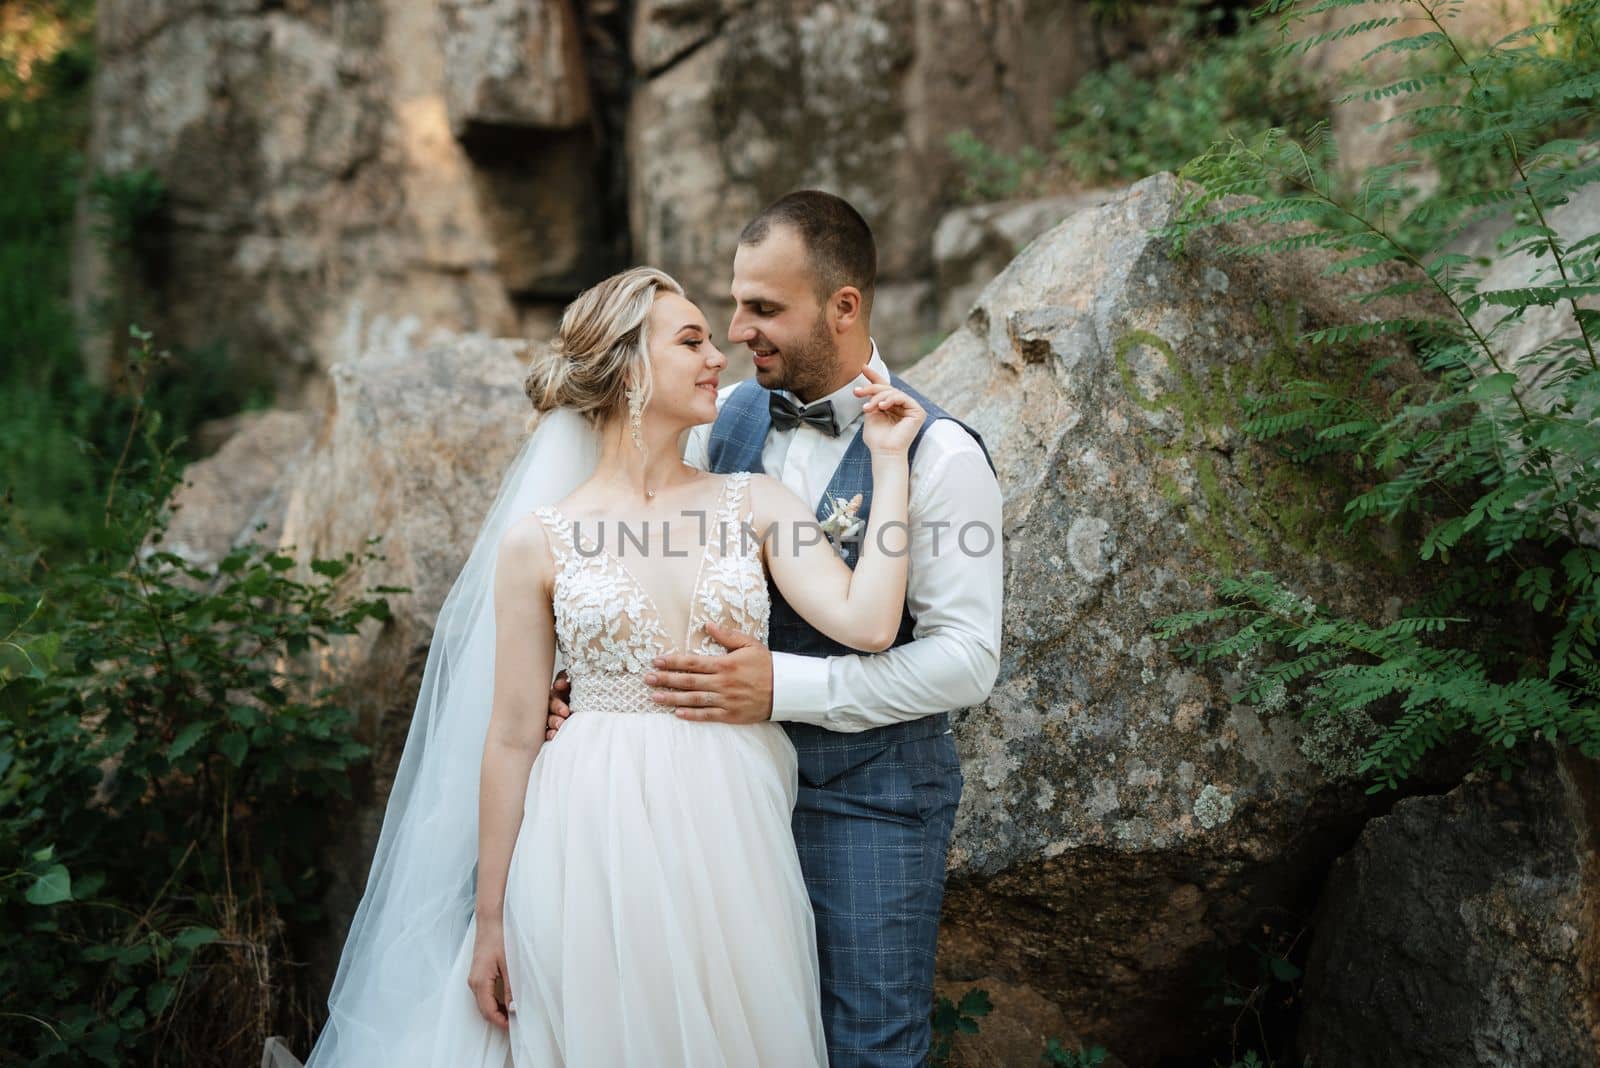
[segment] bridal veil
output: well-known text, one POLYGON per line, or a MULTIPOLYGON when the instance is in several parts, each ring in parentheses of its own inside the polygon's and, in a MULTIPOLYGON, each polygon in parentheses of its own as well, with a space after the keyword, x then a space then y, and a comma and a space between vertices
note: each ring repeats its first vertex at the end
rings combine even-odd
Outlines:
MULTIPOLYGON (((519 450, 476 537, 468 559, 440 610, 407 738, 397 770, 363 896, 350 927, 328 1002, 329 1017, 306 1063, 306 1068, 362 1068, 402 1064, 409 1028, 439 995, 467 935, 474 908, 480 766, 493 695, 495 628, 492 595, 495 561, 504 532, 517 519, 564 498, 591 475, 598 459, 599 435, 586 418, 571 408, 558 408, 546 414, 519 450)), ((300 1064, 273 1039, 264 1053, 263 1068, 291 1068, 300 1064)))

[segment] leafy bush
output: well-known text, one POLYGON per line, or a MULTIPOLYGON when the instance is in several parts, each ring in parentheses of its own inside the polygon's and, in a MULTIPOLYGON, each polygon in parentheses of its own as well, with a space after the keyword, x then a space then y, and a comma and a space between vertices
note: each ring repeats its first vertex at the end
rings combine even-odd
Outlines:
POLYGON ((1231 134, 1246 135, 1271 126, 1285 126, 1304 133, 1329 114, 1329 102, 1306 67, 1292 59, 1269 59, 1271 39, 1265 23, 1188 0, 1172 10, 1168 27, 1149 54, 1087 73, 1056 106, 1054 147, 1047 153, 1030 146, 1013 155, 995 150, 970 130, 957 131, 946 144, 964 171, 963 199, 977 201, 1133 180, 1161 170, 1175 170, 1231 134))
MULTIPOLYGON (((348 793, 347 770, 366 753, 352 738, 353 717, 331 693, 311 690, 296 659, 334 636, 387 616, 385 601, 345 590, 353 557, 311 561, 312 581, 298 582, 290 554, 256 546, 238 547, 213 567, 198 567, 161 547, 166 499, 177 477, 172 444, 161 441, 160 421, 135 390, 128 434, 110 478, 103 520, 84 556, 60 565, 29 552, 10 554, 0 613, 0 917, 8 944, 0 963, 0 1049, 29 1065, 168 1063, 234 1065, 253 1062, 266 1035, 294 1024, 267 1014, 295 1002, 283 923, 315 920, 323 890, 315 855, 326 834, 328 800, 348 793)), ((135 379, 150 362, 149 336, 136 331, 135 379)))
MULTIPOLYGON (((1472 739, 1478 763, 1512 774, 1517 746, 1540 738, 1600 758, 1600 666, 1595 656, 1600 620, 1600 378, 1599 233, 1562 237, 1550 224, 1550 211, 1600 176, 1600 152, 1550 134, 1593 112, 1600 81, 1595 54, 1562 43, 1596 41, 1600 0, 1565 3, 1551 21, 1527 27, 1473 56, 1451 36, 1448 21, 1461 0, 1410 1, 1420 31, 1378 46, 1373 53, 1435 54, 1443 74, 1370 88, 1371 94, 1416 102, 1394 119, 1407 134, 1400 155, 1497 153, 1498 166, 1462 175, 1448 195, 1418 201, 1403 181, 1413 162, 1380 166, 1344 196, 1321 159, 1283 130, 1217 147, 1184 170, 1200 189, 1169 233, 1177 242, 1201 228, 1236 222, 1273 223, 1275 236, 1233 250, 1257 256, 1316 246, 1336 256, 1329 273, 1390 279, 1364 288, 1361 305, 1386 297, 1413 302, 1409 314, 1365 317, 1303 336, 1306 344, 1404 337, 1433 377, 1376 411, 1322 381, 1297 381, 1252 402, 1243 433, 1280 443, 1299 460, 1342 452, 1373 480, 1345 505, 1345 524, 1436 517, 1415 550, 1439 575, 1434 592, 1387 623, 1337 617, 1266 572, 1214 580, 1223 604, 1157 621, 1163 638, 1214 626, 1235 628, 1223 639, 1178 647, 1197 661, 1270 652, 1272 664, 1254 674, 1240 700, 1283 702, 1290 689, 1308 719, 1378 715, 1382 727, 1359 762, 1377 790, 1398 786, 1428 751, 1458 738, 1472 739), (1499 219, 1505 224, 1496 256, 1528 255, 1540 266, 1529 284, 1487 290, 1481 271, 1494 262, 1448 249, 1469 227, 1499 219), (1568 332, 1530 353, 1512 348, 1512 329, 1534 310, 1565 318, 1568 332), (1529 98, 1513 96, 1534 75, 1543 88, 1529 98), (1432 234, 1421 250, 1407 238, 1432 234)), ((1298 0, 1275 0, 1269 8, 1292 27, 1310 8, 1298 0)), ((1357 24, 1348 36, 1396 25, 1387 14, 1357 24)), ((1324 33, 1288 44, 1288 52, 1314 47, 1332 37, 1324 33)), ((1320 7, 1360 8, 1369 0, 1327 0, 1320 7)))
POLYGON ((948 1066, 955 1038, 959 1034, 975 1034, 980 1031, 978 1020, 992 1012, 993 1006, 988 991, 978 988, 966 990, 957 1004, 946 997, 938 998, 930 1017, 933 1038, 929 1054, 929 1063, 934 1066, 948 1066))
POLYGON ((34 535, 49 545, 78 542, 78 528, 94 497, 94 465, 76 443, 98 440, 104 398, 83 381, 67 294, 72 217, 82 164, 80 146, 86 136, 89 76, 92 66, 90 5, 74 2, 56 5, 24 4, 0 16, 0 200, 0 386, 0 492, 10 513, 23 512, 34 535))
POLYGON ((963 199, 970 202, 981 202, 1008 199, 1024 188, 1024 183, 1046 165, 1045 157, 1030 145, 1015 155, 998 152, 969 130, 964 129, 949 135, 946 147, 963 168, 963 199))
POLYGON ((1104 1046, 1095 1045, 1086 1049, 1080 1045, 1076 1049, 1066 1047, 1059 1039, 1052 1038, 1048 1041, 1040 1062, 1052 1068, 1099 1068, 1110 1054, 1104 1046))
MULTIPOLYGON (((28 0, 0 11, 0 248, 0 418, 0 489, 16 544, 46 548, 53 554, 86 550, 123 427, 131 416, 132 394, 124 369, 131 347, 127 325, 136 318, 132 282, 143 249, 156 239, 166 210, 166 191, 158 176, 145 170, 88 174, 84 160, 93 65, 93 4, 88 0, 28 0), (108 292, 92 294, 85 324, 75 323, 68 298, 74 215, 80 196, 86 196, 97 253, 107 259, 108 292), (110 341, 110 370, 103 385, 85 378, 81 326, 110 341)), ((159 366, 143 369, 145 397, 181 436, 200 422, 268 402, 268 389, 246 378, 219 345, 179 350, 159 366)))
MULTIPOLYGON (((1362 86, 1351 96, 1365 99, 1414 96, 1413 120, 1430 126, 1431 133, 1418 129, 1410 151, 1427 164, 1424 188, 1407 191, 1426 194, 1427 203, 1415 218, 1397 227, 1396 236, 1413 251, 1423 252, 1448 239, 1461 199, 1504 184, 1509 159, 1507 137, 1524 152, 1559 138, 1585 138, 1600 125, 1588 87, 1600 76, 1600 44, 1594 19, 1566 4, 1551 4, 1561 14, 1542 32, 1520 39, 1513 36, 1485 54, 1432 38, 1401 54, 1405 62, 1401 75, 1387 86, 1362 86)), ((1437 5, 1444 26, 1459 4, 1437 5)))
POLYGON ((1247 134, 1275 125, 1305 133, 1328 114, 1328 103, 1306 66, 1292 60, 1271 59, 1267 26, 1219 8, 1201 8, 1180 6, 1172 37, 1185 42, 1204 42, 1171 70, 1159 73, 1125 61, 1086 75, 1056 107, 1056 160, 1079 182, 1091 184, 1133 180, 1158 171, 1176 169, 1232 133, 1247 134))

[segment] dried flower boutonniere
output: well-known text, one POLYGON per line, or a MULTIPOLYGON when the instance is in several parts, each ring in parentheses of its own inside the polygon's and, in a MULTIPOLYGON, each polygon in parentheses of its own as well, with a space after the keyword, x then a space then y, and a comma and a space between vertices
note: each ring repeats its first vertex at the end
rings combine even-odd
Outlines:
POLYGON ((842 551, 842 542, 857 537, 866 523, 857 514, 863 501, 863 495, 858 493, 848 500, 842 497, 834 497, 831 513, 820 522, 820 527, 838 551, 842 551))

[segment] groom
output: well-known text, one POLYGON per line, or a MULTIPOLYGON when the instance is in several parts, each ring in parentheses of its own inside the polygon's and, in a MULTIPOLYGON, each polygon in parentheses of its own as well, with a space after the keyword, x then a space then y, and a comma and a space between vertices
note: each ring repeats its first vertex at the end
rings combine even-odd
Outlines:
MULTIPOLYGON (((997 675, 1002 584, 1001 491, 979 435, 889 373, 869 331, 877 256, 870 228, 846 201, 822 192, 801 190, 774 202, 743 229, 735 256, 732 294, 737 303, 728 338, 751 351, 756 377, 721 390, 717 421, 691 431, 685 461, 711 472, 756 471, 778 477, 827 519, 837 498, 862 497, 857 517, 865 524, 872 496, 870 456, 861 436, 865 366, 915 397, 929 415, 911 449, 909 579, 899 634, 892 649, 876 655, 858 654, 815 631, 773 589, 768 646, 741 632, 707 627, 727 656, 666 656, 645 679, 686 718, 732 723, 781 720, 797 750, 800 788, 792 825, 817 924, 824 1021, 831 1068, 910 1068, 924 1063, 929 1048, 935 948, 949 841, 963 781, 950 729, 949 711, 985 701, 997 675)), ((859 538, 839 543, 851 568, 859 559, 859 538)), ((569 709, 553 694, 550 726, 557 728, 569 709)))

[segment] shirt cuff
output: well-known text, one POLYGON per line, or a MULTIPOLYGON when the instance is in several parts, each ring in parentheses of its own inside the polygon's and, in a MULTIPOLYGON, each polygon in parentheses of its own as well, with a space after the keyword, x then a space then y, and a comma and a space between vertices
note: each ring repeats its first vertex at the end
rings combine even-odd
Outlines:
POLYGON ((825 657, 815 657, 773 651, 773 681, 772 720, 820 723, 826 716, 829 706, 828 682, 829 674, 829 660, 825 657))

